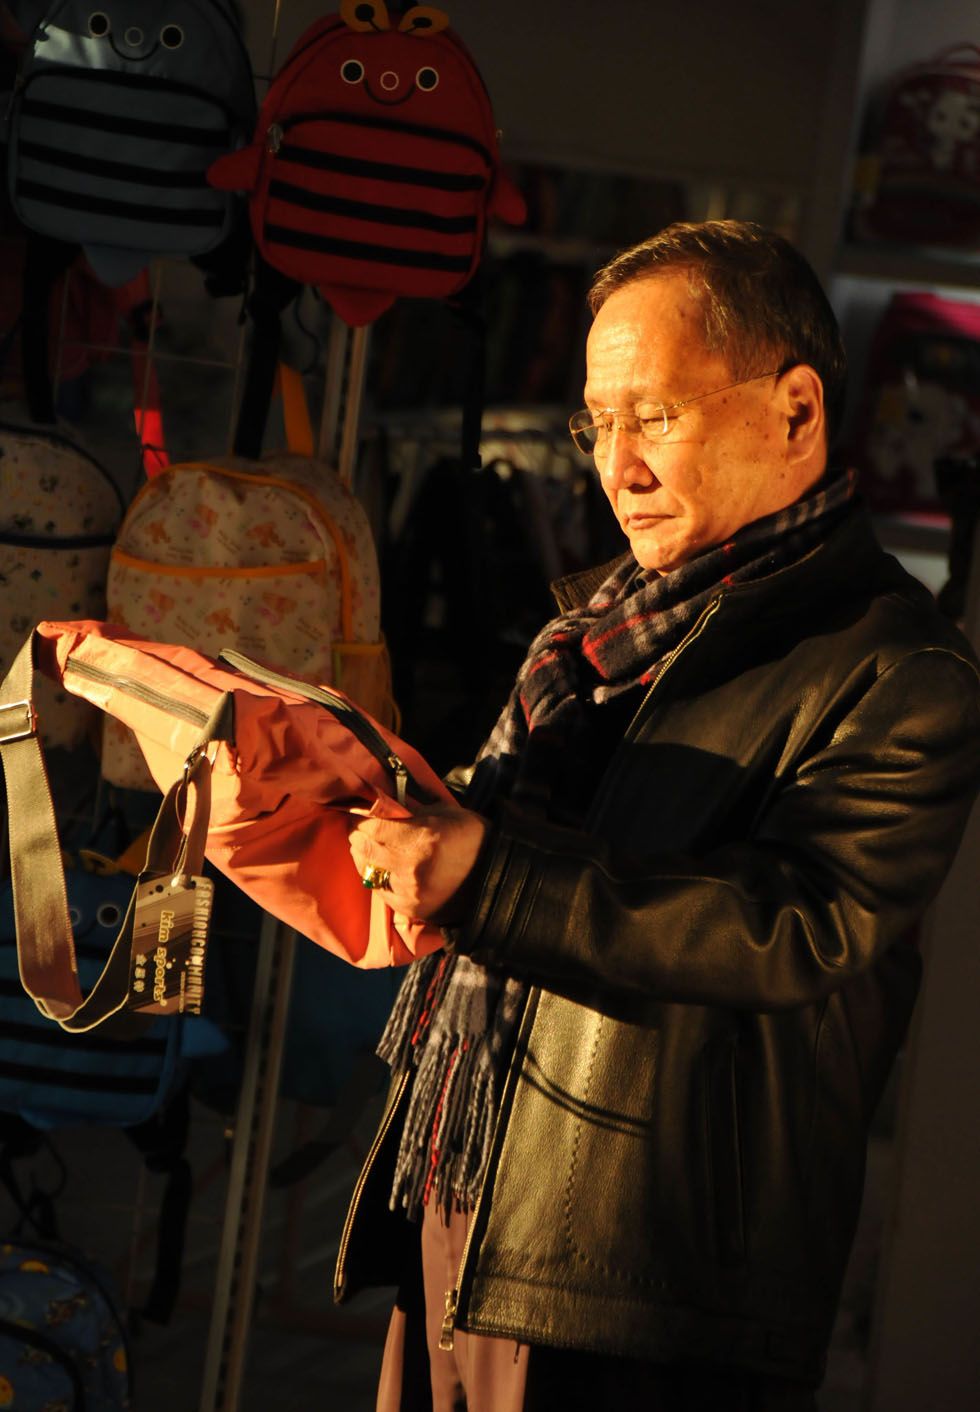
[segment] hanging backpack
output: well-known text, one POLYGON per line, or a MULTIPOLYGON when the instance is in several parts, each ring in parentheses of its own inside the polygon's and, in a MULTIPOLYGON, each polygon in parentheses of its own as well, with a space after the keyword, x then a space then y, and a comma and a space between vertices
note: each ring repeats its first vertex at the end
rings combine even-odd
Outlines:
POLYGON ((959 43, 942 50, 931 59, 910 65, 892 78, 872 108, 857 172, 854 225, 857 238, 974 249, 980 239, 980 47, 972 43, 959 43))
MULTIPOLYGON (((112 549, 108 578, 108 618, 140 637, 184 645, 213 656, 230 646, 271 668, 317 684, 334 684, 381 721, 390 721, 392 708, 388 654, 380 633, 380 585, 377 558, 365 511, 329 465, 314 459, 299 374, 283 368, 287 437, 296 450, 256 462, 230 458, 170 465, 143 486, 131 503, 112 549)), ((102 773, 112 784, 147 789, 154 785, 133 736, 119 721, 106 717, 102 773)))
POLYGON ((427 5, 413 5, 395 24, 382 0, 344 0, 339 13, 319 19, 301 37, 267 92, 251 146, 215 161, 207 177, 217 189, 249 192, 252 233, 261 258, 290 279, 315 286, 344 321, 354 327, 372 322, 399 296, 446 299, 466 285, 482 257, 488 215, 518 224, 524 217, 524 200, 500 168, 497 138, 489 97, 476 65, 441 11, 427 5))
POLYGON ((971 457, 980 449, 980 306, 967 301, 952 300, 924 292, 903 292, 893 296, 875 329, 856 421, 852 457, 861 474, 861 485, 871 507, 882 511, 934 513, 942 509, 935 463, 950 456, 971 457))
POLYGON ((130 1361, 124 1312, 105 1272, 79 1253, 64 1247, 19 1240, 0 1243, 0 1407, 33 1412, 125 1412, 131 1405, 130 1361))
POLYGON ((107 284, 121 284, 135 276, 154 255, 201 256, 227 239, 236 218, 236 205, 204 179, 210 163, 242 142, 254 124, 254 90, 250 61, 226 0, 109 0, 97 9, 87 0, 63 0, 51 6, 37 27, 16 83, 9 130, 9 191, 14 210, 27 229, 83 249, 96 274, 107 284))
MULTIPOLYGON (((37 620, 57 614, 103 617, 109 552, 122 515, 122 501, 116 486, 98 463, 68 438, 49 430, 0 422, 0 582, 3 586, 5 611, 0 616, 0 674, 7 670, 26 633, 37 620)), ((91 709, 50 682, 43 683, 39 699, 46 745, 76 747, 94 722, 91 709)))
POLYGON ((203 268, 210 293, 234 293, 242 289, 251 245, 241 203, 207 185, 208 164, 241 144, 254 125, 254 85, 249 58, 227 0, 109 0, 98 10, 84 0, 60 0, 38 24, 24 58, 12 98, 8 144, 8 184, 12 208, 29 233, 23 276, 22 352, 25 388, 32 420, 50 423, 55 419, 49 367, 48 316, 52 292, 81 249, 100 281, 116 287, 134 279, 154 256, 189 256, 203 268))

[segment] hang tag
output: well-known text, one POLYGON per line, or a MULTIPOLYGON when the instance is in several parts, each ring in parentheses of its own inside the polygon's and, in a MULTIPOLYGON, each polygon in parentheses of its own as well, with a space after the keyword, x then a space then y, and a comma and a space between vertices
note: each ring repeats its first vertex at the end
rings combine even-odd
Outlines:
POLYGON ((155 1014, 200 1014, 203 997, 204 960, 213 896, 213 885, 210 879, 198 876, 142 873, 137 883, 130 971, 129 1008, 155 1014))

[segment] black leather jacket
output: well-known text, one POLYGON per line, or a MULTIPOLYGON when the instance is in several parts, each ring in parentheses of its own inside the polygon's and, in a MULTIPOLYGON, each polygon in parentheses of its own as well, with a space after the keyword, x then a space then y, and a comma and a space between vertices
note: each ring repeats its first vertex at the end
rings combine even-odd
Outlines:
MULTIPOLYGON (((861 1198, 867 1128, 912 1009, 921 970, 913 926, 949 868, 980 780, 980 667, 962 636, 936 613, 930 596, 876 545, 867 517, 857 511, 829 541, 797 564, 749 585, 722 588, 652 686, 601 781, 584 832, 543 825, 505 807, 499 819, 475 913, 459 939, 460 948, 534 983, 505 1088, 489 1171, 456 1287, 447 1293, 447 1337, 453 1326, 537 1343, 655 1359, 706 1358, 818 1382, 861 1198)), ((337 1264, 337 1298, 371 1282, 396 1282, 408 1225, 385 1209, 406 1078, 401 1077, 352 1202, 337 1264)), ((585 600, 595 577, 559 584, 561 607, 585 600)))

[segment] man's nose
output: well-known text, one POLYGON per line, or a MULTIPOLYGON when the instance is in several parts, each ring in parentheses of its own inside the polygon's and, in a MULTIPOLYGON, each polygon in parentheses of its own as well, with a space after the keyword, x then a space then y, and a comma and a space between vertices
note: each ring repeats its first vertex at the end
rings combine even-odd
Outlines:
POLYGON ((629 486, 648 486, 654 482, 655 476, 641 454, 639 435, 625 422, 617 419, 611 434, 607 452, 602 468, 602 475, 606 485, 614 490, 629 486))

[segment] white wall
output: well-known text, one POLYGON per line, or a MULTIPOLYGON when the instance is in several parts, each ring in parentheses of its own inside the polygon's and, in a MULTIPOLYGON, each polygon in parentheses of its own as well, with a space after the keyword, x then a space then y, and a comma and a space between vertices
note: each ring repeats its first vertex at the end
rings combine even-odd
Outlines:
MULTIPOLYGON (((841 0, 829 0, 788 8, 782 0, 659 0, 445 0, 453 26, 474 55, 489 86, 507 157, 547 157, 567 165, 608 167, 664 175, 746 178, 758 185, 804 182, 815 152, 822 98, 833 57, 830 37, 841 0)), ((281 0, 279 61, 307 24, 333 6, 318 0, 281 0)), ((243 0, 256 67, 265 71, 275 0, 243 0)))

